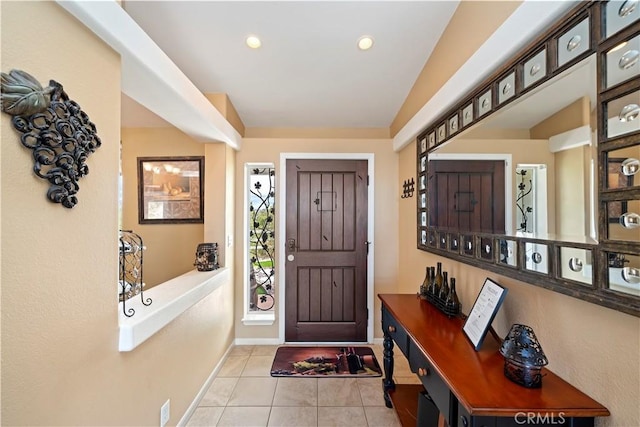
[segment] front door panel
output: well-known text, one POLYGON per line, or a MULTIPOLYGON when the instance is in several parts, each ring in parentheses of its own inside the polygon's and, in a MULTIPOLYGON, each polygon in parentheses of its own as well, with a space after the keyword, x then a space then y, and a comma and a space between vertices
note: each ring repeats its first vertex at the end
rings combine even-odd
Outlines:
POLYGON ((286 305, 285 310, 285 340, 311 342, 366 341, 367 319, 367 161, 359 160, 287 160, 287 194, 285 268, 286 305))

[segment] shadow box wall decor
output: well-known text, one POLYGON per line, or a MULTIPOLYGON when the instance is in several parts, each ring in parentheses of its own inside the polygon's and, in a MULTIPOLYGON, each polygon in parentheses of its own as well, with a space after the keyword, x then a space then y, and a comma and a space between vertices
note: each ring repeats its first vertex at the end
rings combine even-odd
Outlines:
POLYGON ((204 157, 138 157, 139 224, 204 223, 204 157))
MULTIPOLYGON (((640 316, 640 241, 637 234, 640 226, 640 187, 635 176, 640 168, 638 145, 640 138, 640 62, 638 54, 640 38, 640 9, 635 1, 579 1, 567 7, 567 12, 507 59, 496 64, 493 73, 459 98, 450 100, 452 106, 435 117, 416 137, 416 182, 426 181, 426 189, 418 185, 416 241, 418 249, 634 316, 640 316), (577 136, 583 146, 566 145, 548 152, 548 161, 537 163, 538 159, 525 154, 521 162, 501 162, 507 178, 525 167, 532 171, 522 182, 526 194, 530 178, 534 204, 513 204, 518 190, 503 177, 497 179, 488 172, 486 181, 471 178, 463 167, 453 175, 439 170, 444 156, 456 155, 455 161, 468 163, 480 154, 500 159, 513 146, 504 139, 499 149, 494 150, 492 144, 466 144, 470 131, 492 140, 501 139, 501 130, 532 129, 552 117, 564 117, 566 107, 579 98, 592 113, 589 119, 571 124, 563 119, 563 130, 577 136), (479 192, 482 187, 487 189, 481 203, 460 208, 462 192, 479 192), (550 190, 567 202, 566 213, 546 200, 554 200, 550 190), (505 189, 489 192, 490 184, 505 183, 505 189), (451 200, 441 201, 440 194, 452 194, 451 200), (503 219, 489 212, 506 212, 503 219), (520 207, 528 215, 517 217, 520 207), (503 199, 502 194, 511 195, 511 200, 503 199)), ((537 152, 539 147, 523 141, 515 155, 537 152)))

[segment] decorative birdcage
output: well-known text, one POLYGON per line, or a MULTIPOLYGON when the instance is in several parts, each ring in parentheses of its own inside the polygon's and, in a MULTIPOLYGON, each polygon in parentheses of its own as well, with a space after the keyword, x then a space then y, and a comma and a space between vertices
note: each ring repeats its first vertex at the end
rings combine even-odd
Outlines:
POLYGON ((153 301, 149 298, 145 299, 143 295, 144 286, 143 277, 143 251, 146 249, 143 244, 142 238, 137 234, 129 230, 120 230, 119 235, 119 270, 118 293, 119 301, 122 302, 123 312, 125 316, 130 317, 136 313, 133 308, 126 309, 126 301, 135 296, 140 294, 142 304, 146 306, 150 305, 153 301))

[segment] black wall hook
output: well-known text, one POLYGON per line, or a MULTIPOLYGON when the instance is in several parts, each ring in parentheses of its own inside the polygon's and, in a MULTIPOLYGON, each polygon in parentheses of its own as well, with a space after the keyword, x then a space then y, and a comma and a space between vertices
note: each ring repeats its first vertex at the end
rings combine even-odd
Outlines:
POLYGON ((405 180, 403 184, 403 193, 400 198, 408 198, 413 197, 415 183, 414 178, 409 179, 411 180, 405 180))

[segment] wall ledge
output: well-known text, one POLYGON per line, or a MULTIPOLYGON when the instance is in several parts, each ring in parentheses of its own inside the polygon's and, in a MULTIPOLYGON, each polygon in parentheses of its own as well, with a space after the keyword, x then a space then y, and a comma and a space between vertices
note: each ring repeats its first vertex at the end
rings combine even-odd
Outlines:
POLYGON ((154 301, 148 307, 142 304, 139 297, 134 297, 126 302, 126 309, 133 308, 136 313, 131 317, 126 317, 123 313, 122 302, 119 303, 119 352, 129 352, 141 344, 198 302, 210 294, 230 279, 230 273, 228 268, 204 272, 193 270, 154 287, 144 293, 145 299, 150 298, 154 301))

